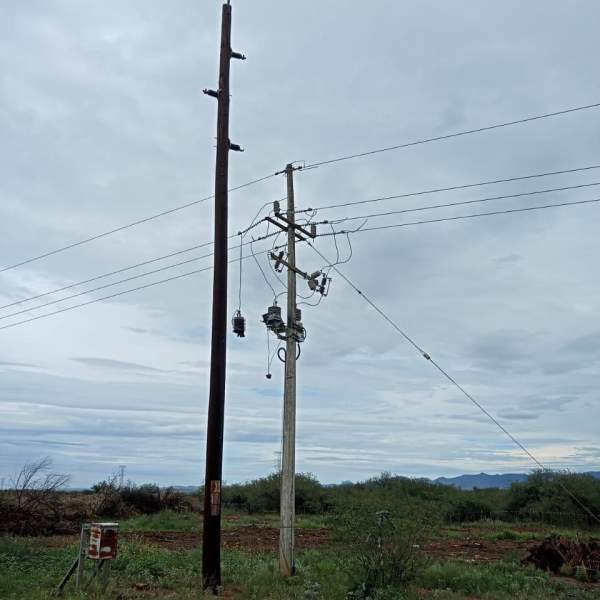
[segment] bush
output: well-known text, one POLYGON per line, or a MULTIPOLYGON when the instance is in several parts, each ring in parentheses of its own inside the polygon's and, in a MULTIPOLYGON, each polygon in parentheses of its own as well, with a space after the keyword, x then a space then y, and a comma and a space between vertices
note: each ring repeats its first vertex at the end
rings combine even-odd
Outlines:
MULTIPOLYGON (((223 493, 223 501, 225 505, 238 510, 246 510, 248 514, 272 512, 278 512, 280 505, 280 475, 276 473, 263 478, 259 478, 244 484, 237 484, 224 486, 223 493)), ((318 481, 313 474, 298 474, 295 481, 296 491, 296 512, 314 514, 325 512, 330 506, 325 488, 318 481)))
POLYGON ((97 503, 96 510, 98 515, 109 517, 129 517, 135 514, 151 514, 166 510, 180 512, 187 509, 184 494, 171 487, 161 488, 155 484, 145 484, 138 486, 130 482, 125 486, 118 488, 113 481, 109 480, 95 485, 94 489, 97 496, 97 503))
POLYGON ((446 513, 445 518, 447 521, 460 523, 463 522, 472 522, 480 520, 494 518, 494 512, 491 506, 484 502, 468 498, 459 500, 452 505, 450 509, 446 513))
POLYGON ((340 533, 352 544, 353 552, 347 567, 354 584, 352 591, 347 595, 348 600, 360 600, 371 598, 376 591, 391 588, 397 589, 403 587, 414 578, 417 570, 417 544, 424 530, 423 525, 416 519, 396 520, 386 511, 379 511, 373 515, 361 516, 357 515, 347 521, 340 533))
POLYGON ((509 512, 519 519, 540 519, 558 525, 599 525, 595 518, 584 510, 581 505, 570 495, 575 497, 595 515, 600 515, 600 481, 590 475, 563 473, 556 472, 552 473, 538 471, 529 476, 526 482, 513 484, 508 492, 508 500, 507 507, 509 512))
POLYGON ((69 476, 55 473, 51 471, 52 464, 51 459, 47 457, 30 463, 25 464, 11 482, 11 490, 2 493, 2 504, 0 512, 0 531, 20 535, 36 535, 59 532, 64 528, 64 521, 62 517, 63 499, 60 491, 69 480, 69 476))

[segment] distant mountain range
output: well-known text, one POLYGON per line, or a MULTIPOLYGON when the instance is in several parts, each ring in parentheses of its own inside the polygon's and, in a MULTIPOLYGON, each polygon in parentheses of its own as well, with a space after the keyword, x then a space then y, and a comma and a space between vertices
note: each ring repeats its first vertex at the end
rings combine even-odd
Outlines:
MULTIPOLYGON (((481 473, 479 474, 468 474, 450 478, 441 477, 431 481, 436 484, 452 486, 466 490, 471 490, 475 488, 485 489, 490 488, 497 488, 504 489, 509 488, 512 484, 526 481, 529 474, 519 473, 497 474, 493 475, 491 474, 481 473)), ((600 479, 600 471, 595 471, 584 473, 600 479)))
MULTIPOLYGON (((524 473, 490 474, 483 473, 477 474, 466 474, 454 477, 440 477, 434 480, 423 478, 435 484, 450 486, 454 486, 460 489, 467 490, 471 490, 475 488, 484 489, 492 488, 507 489, 514 483, 525 482, 530 474, 524 473)), ((188 485, 174 485, 173 488, 187 494, 196 494, 201 489, 200 486, 188 485)), ((583 473, 594 477, 600 480, 600 470, 583 473)), ((83 491, 88 488, 66 488, 70 491, 83 491)), ((338 484, 324 484, 328 487, 333 487, 338 484)), ((341 484, 351 484, 354 482, 346 481, 341 484)))

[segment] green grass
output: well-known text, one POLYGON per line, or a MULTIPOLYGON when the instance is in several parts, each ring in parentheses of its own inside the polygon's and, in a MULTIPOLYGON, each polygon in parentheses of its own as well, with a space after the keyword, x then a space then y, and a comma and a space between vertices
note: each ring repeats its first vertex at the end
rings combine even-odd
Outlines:
MULTIPOLYGON (((600 598, 600 587, 589 588, 552 577, 545 573, 521 565, 519 561, 506 559, 498 562, 478 564, 462 561, 423 560, 416 572, 416 579, 405 588, 380 589, 370 596, 371 600, 464 600, 478 598, 489 600, 544 600, 548 599, 593 600, 600 598)), ((334 547, 297 552, 297 575, 289 580, 279 576, 276 553, 252 553, 240 551, 224 551, 222 557, 223 582, 229 598, 237 600, 349 600, 348 592, 360 588, 361 575, 355 560, 355 548, 338 544, 334 547)), ((147 599, 198 600, 206 598, 201 591, 201 550, 169 550, 146 544, 141 539, 120 543, 118 558, 113 562, 102 587, 95 584, 86 592, 75 595, 70 582, 67 597, 82 600, 140 600, 147 599)), ((77 544, 62 548, 46 547, 43 540, 0 537, 0 600, 51 600, 53 591, 77 553, 77 544)), ((122 524, 126 531, 198 531, 201 517, 195 513, 164 513, 128 520, 122 524)), ((506 524, 502 529, 482 529, 481 534, 497 540, 511 539, 522 534, 506 524)), ((254 523, 276 524, 275 516, 250 516, 224 522, 236 526, 254 523)), ((301 516, 299 520, 305 527, 316 527, 328 524, 327 520, 301 516)))
POLYGON ((600 590, 589 591, 552 578, 547 573, 521 566, 518 562, 506 561, 484 564, 471 564, 455 561, 430 563, 418 576, 417 584, 427 589, 437 589, 479 598, 487 598, 496 600, 523 599, 539 600, 551 598, 568 598, 582 600, 591 600, 599 598, 600 590))
MULTIPOLYGON (((168 510, 153 514, 139 516, 120 522, 120 531, 131 532, 151 531, 192 532, 200 531, 202 527, 202 515, 195 512, 176 512, 168 510)), ((223 516, 222 523, 224 529, 232 529, 247 526, 256 526, 279 527, 279 515, 270 513, 266 514, 248 515, 244 514, 240 515, 226 512, 223 516)), ((297 515, 297 528, 316 529, 331 526, 331 518, 323 515, 297 515)))
POLYGON ((167 510, 155 514, 143 515, 120 522, 120 529, 125 532, 138 531, 177 531, 186 532, 199 531, 202 525, 202 515, 192 512, 188 512, 178 513, 173 511, 167 510))

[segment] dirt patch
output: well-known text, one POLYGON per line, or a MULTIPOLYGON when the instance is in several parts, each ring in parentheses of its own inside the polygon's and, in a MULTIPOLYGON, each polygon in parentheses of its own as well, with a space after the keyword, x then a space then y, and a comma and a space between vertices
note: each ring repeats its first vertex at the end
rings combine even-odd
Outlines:
MULTIPOLYGON (((274 551, 278 549, 279 539, 279 532, 278 528, 251 525, 222 530, 223 547, 227 549, 238 549, 256 552, 274 551)), ((121 532, 119 536, 121 540, 142 542, 170 550, 189 550, 201 547, 202 541, 201 532, 155 532, 143 531, 141 532, 121 532)), ((296 546, 301 549, 315 548, 320 547, 328 543, 330 539, 330 532, 326 529, 297 529, 295 533, 296 546)), ((40 538, 41 542, 50 547, 65 547, 78 542, 78 536, 68 535, 40 538)))
MULTIPOLYGON (((274 551, 278 548, 279 538, 279 530, 275 528, 251 525, 222 530, 222 541, 224 549, 239 549, 257 552, 274 551)), ((201 533, 163 532, 139 532, 122 534, 126 540, 138 540, 172 550, 200 548, 202 540, 201 533)), ((297 547, 303 549, 321 547, 329 541, 329 531, 325 529, 296 529, 295 536, 297 547)))
POLYGON ((462 560, 472 562, 486 562, 502 560, 508 554, 525 554, 527 546, 527 542, 512 541, 513 540, 494 541, 494 542, 481 539, 467 537, 462 539, 435 540, 427 543, 422 546, 422 550, 428 555, 441 560, 462 560))

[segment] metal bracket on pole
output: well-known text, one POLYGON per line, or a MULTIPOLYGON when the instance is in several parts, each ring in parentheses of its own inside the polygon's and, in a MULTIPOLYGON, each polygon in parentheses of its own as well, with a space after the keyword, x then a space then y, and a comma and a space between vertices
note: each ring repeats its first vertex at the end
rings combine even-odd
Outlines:
POLYGON ((307 273, 297 268, 286 261, 281 257, 271 252, 270 257, 271 259, 282 264, 292 271, 299 275, 307 280, 311 277, 307 273))
MULTIPOLYGON (((265 219, 272 224, 278 227, 284 231, 287 232, 291 228, 281 223, 269 216, 268 215, 265 219)), ((295 231, 294 231, 296 238, 300 241, 307 241, 300 234, 295 231)))

